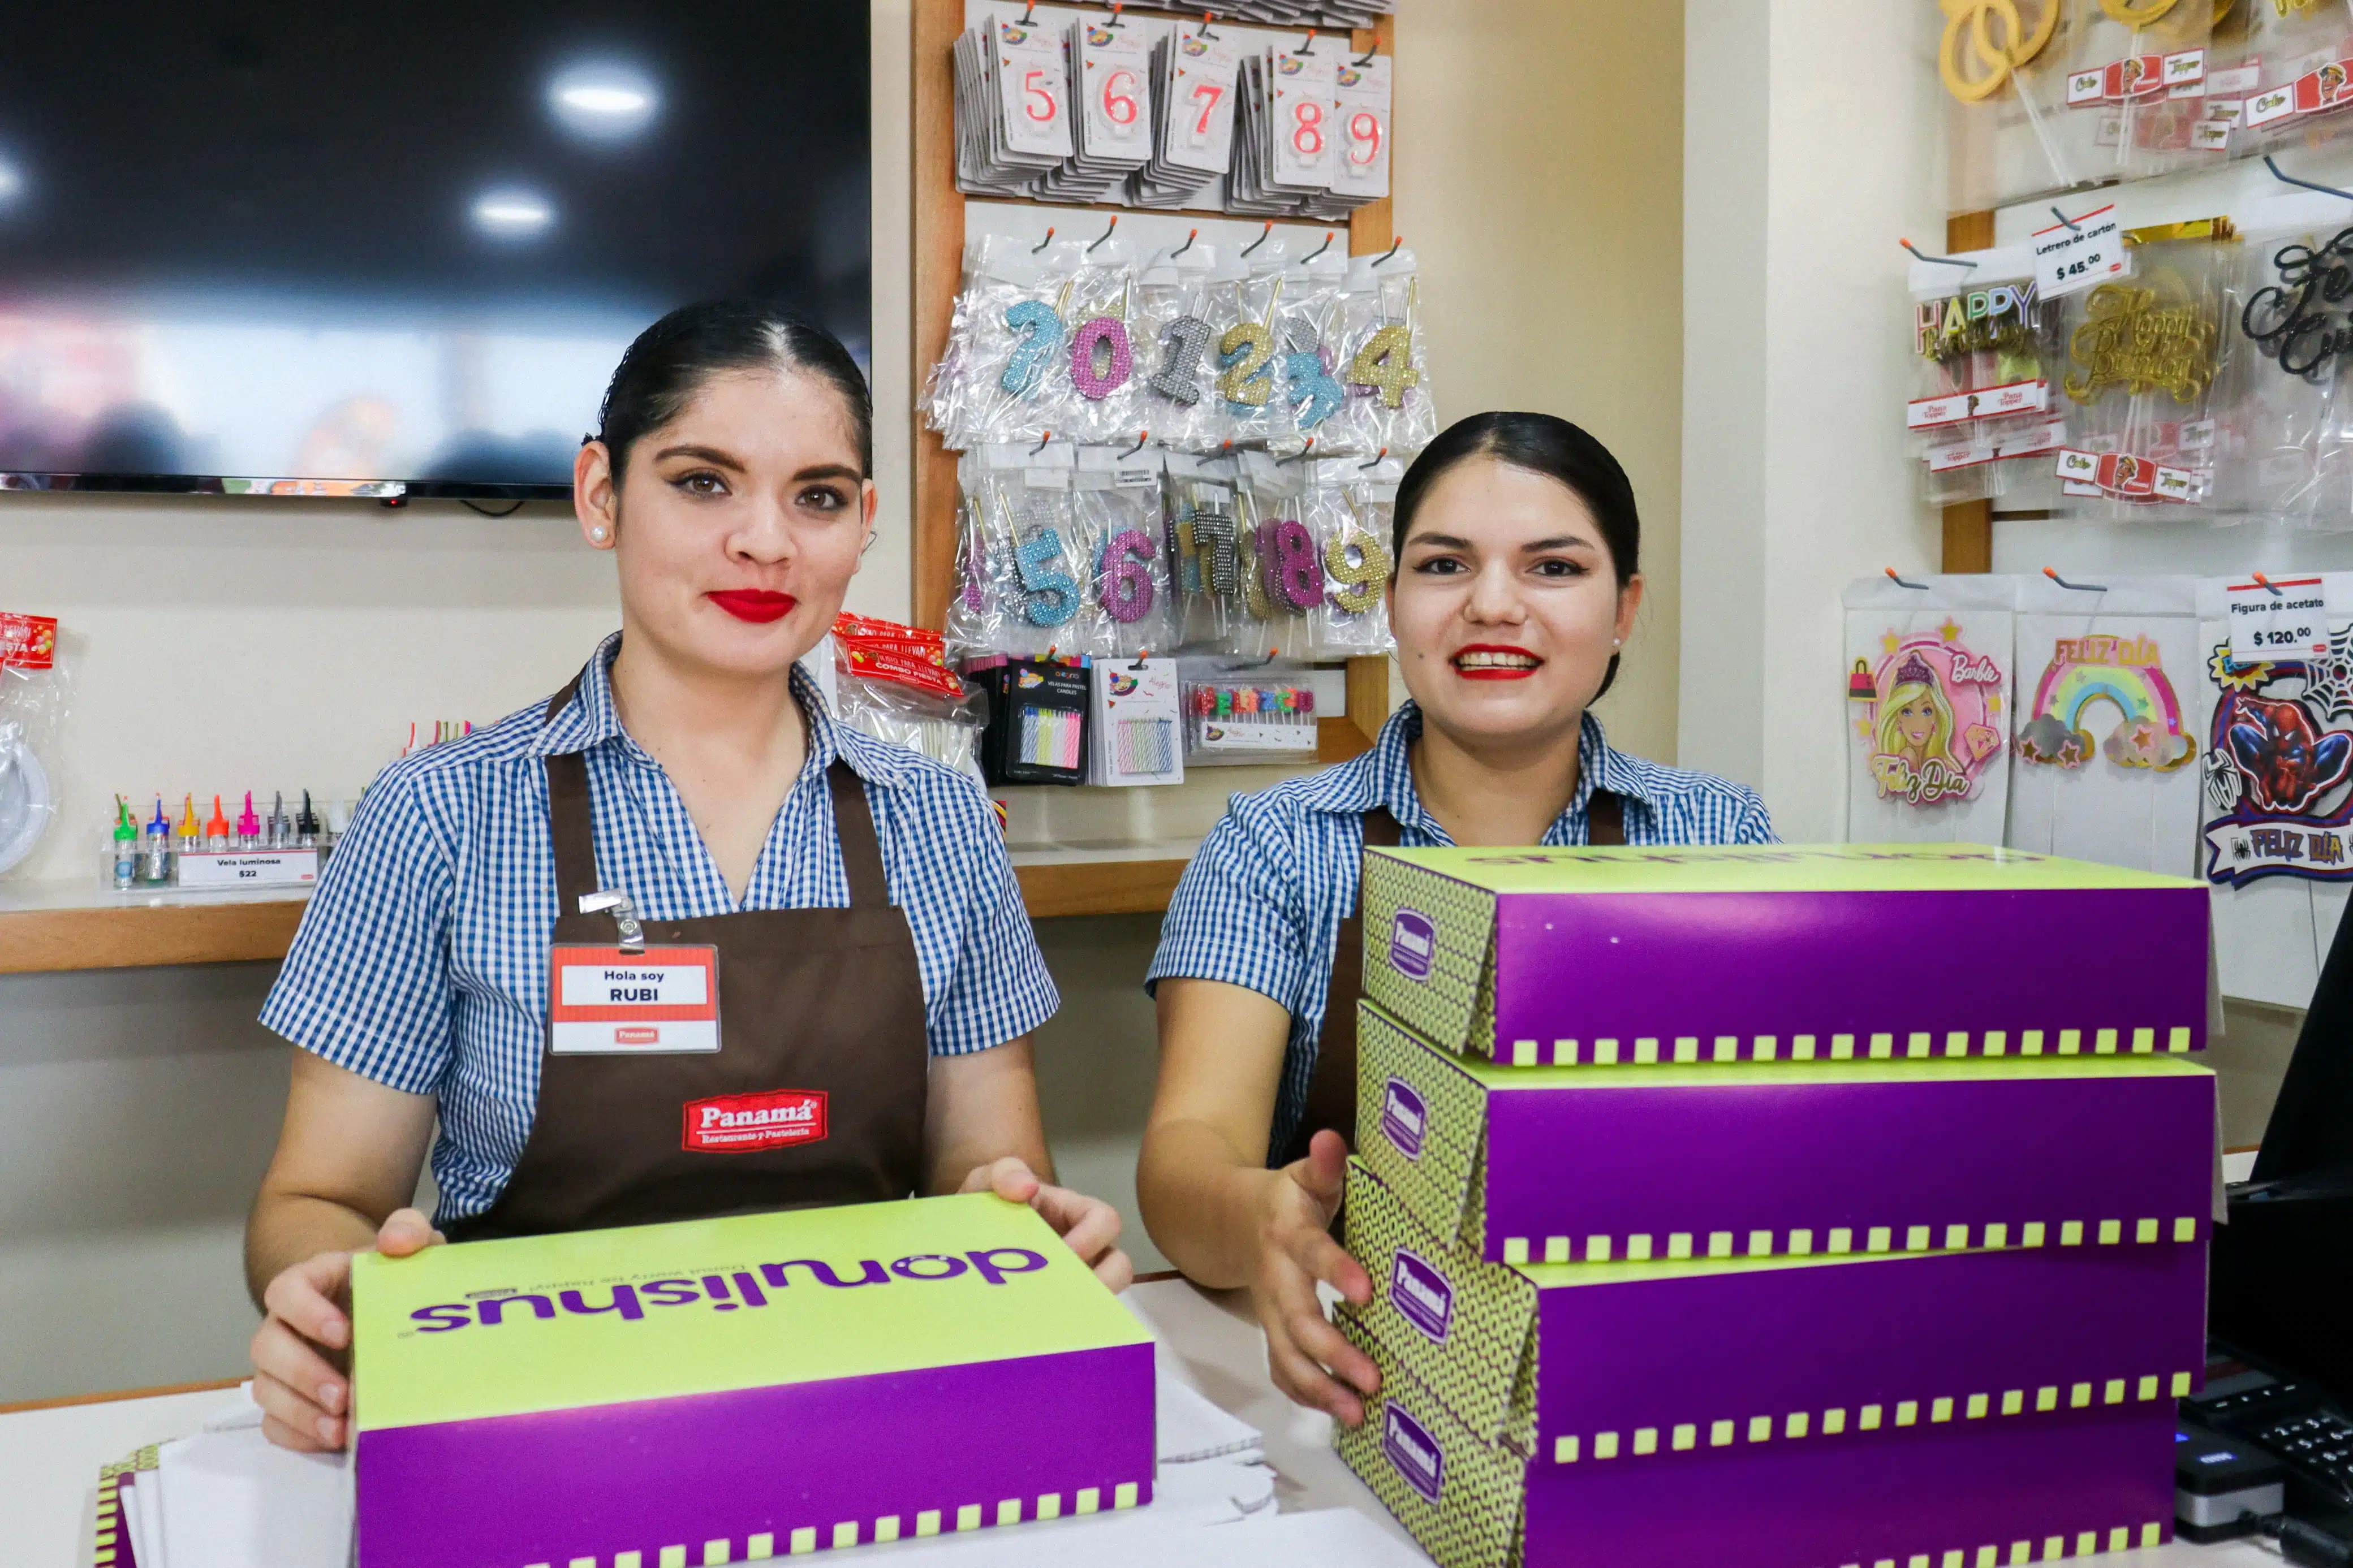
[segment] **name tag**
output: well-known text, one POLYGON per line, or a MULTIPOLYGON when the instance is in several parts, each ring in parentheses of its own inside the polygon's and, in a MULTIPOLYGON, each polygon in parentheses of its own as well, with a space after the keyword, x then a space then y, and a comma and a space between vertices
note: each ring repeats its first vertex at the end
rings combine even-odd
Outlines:
POLYGON ((617 947, 557 945, 552 949, 550 1049, 554 1054, 666 1054, 717 1051, 720 1047, 715 947, 709 946, 649 947, 643 953, 625 954, 617 947))

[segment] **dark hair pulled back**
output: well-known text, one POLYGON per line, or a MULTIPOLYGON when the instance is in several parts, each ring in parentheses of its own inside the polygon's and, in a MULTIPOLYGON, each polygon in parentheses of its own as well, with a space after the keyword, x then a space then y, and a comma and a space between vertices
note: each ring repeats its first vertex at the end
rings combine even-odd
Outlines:
POLYGON ((724 300, 691 304, 672 310, 644 330, 630 344, 612 376, 602 404, 596 437, 607 447, 616 479, 620 477, 634 442, 676 419, 703 385, 715 375, 742 371, 798 372, 818 377, 839 394, 858 450, 861 477, 872 470, 872 415, 870 387, 856 362, 837 338, 821 327, 783 308, 752 300, 724 300))
MULTIPOLYGON (((1558 480, 1584 503, 1599 528, 1620 589, 1639 572, 1640 521, 1631 485, 1620 464, 1605 447, 1583 428, 1552 415, 1504 410, 1471 416, 1445 428, 1415 459, 1402 477, 1394 508, 1392 561, 1400 564, 1412 521, 1428 492, 1443 475, 1466 460, 1483 456, 1558 480)), ((1613 654, 1595 698, 1609 691, 1619 668, 1619 656, 1613 654)))

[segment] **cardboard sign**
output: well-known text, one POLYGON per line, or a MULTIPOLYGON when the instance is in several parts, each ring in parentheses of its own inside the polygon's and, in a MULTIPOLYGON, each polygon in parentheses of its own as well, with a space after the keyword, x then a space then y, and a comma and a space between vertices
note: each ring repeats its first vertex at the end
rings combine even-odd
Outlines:
POLYGON ((654 947, 632 955, 612 946, 557 945, 551 950, 550 1050, 555 1054, 662 1054, 717 1051, 720 1047, 716 948, 708 945, 654 947))

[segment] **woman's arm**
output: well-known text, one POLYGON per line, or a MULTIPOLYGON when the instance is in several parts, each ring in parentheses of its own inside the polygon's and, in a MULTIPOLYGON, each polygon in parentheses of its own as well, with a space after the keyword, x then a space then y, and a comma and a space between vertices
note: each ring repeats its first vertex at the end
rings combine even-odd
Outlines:
POLYGON ((406 1255, 438 1238, 421 1214, 406 1205, 414 1194, 432 1128, 435 1100, 392 1089, 299 1048, 293 1054, 288 1108, 279 1144, 248 1220, 245 1260, 248 1288, 266 1317, 252 1342, 255 1396, 265 1411, 265 1430, 273 1442, 301 1450, 341 1447, 351 1391, 341 1364, 349 1348, 348 1289, 351 1253, 372 1246, 394 1256, 406 1255))
POLYGON ((1132 1263, 1116 1246, 1122 1224, 1118 1210, 1103 1201, 1055 1184, 1038 1101, 1031 1037, 1026 1035, 990 1049, 932 1058, 924 1129, 924 1164, 929 1176, 926 1191, 936 1194, 993 1190, 1001 1197, 1034 1207, 1112 1289, 1123 1290, 1133 1278, 1132 1263))
POLYGON ((1156 987, 1162 1059, 1138 1169, 1138 1195, 1152 1238, 1191 1279, 1213 1289, 1247 1287, 1267 1337, 1271 1374, 1286 1394, 1352 1426, 1364 1418, 1360 1394, 1377 1389, 1377 1371, 1324 1318, 1314 1287, 1319 1279, 1358 1304, 1370 1300, 1370 1278, 1327 1233, 1339 1205, 1345 1173, 1345 1144, 1336 1133, 1318 1133, 1307 1158, 1277 1171, 1263 1167, 1292 1017, 1277 1002, 1250 988, 1212 980, 1166 977, 1156 987))

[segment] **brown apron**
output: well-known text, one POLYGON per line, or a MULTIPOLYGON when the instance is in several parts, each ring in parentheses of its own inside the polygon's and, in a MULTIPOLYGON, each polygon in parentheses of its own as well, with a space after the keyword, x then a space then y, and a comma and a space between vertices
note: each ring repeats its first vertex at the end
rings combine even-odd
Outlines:
MULTIPOLYGON (((904 1197, 920 1185, 928 1064, 924 997, 910 926, 891 900, 864 785, 839 758, 826 774, 851 900, 849 907, 746 910, 681 921, 643 921, 647 943, 716 948, 721 1048, 673 1054, 557 1054, 544 1038, 536 1112, 521 1160, 491 1209, 446 1227, 452 1240, 546 1233, 904 1197), (812 1110, 822 1118, 822 1135, 776 1147, 698 1149, 697 1125, 761 1121, 734 1109, 787 1102, 804 1131, 812 1110)), ((598 890, 586 765, 579 752, 545 758, 558 905, 551 944, 615 945, 619 924, 611 913, 582 914, 580 897, 598 890)), ((575 696, 578 679, 550 701, 550 719, 575 696)))
MULTIPOLYGON (((1338 930, 1325 1007, 1301 1122, 1276 1167, 1305 1158, 1314 1132, 1325 1127, 1340 1131, 1354 1150, 1356 1121, 1357 1004, 1363 994, 1363 897, 1361 876, 1356 904, 1338 930)), ((1624 846, 1622 797, 1597 788, 1588 798, 1588 844, 1607 847, 1624 846)), ((1366 847, 1392 847, 1399 844, 1400 827, 1385 806, 1364 814, 1364 837, 1366 847)))

